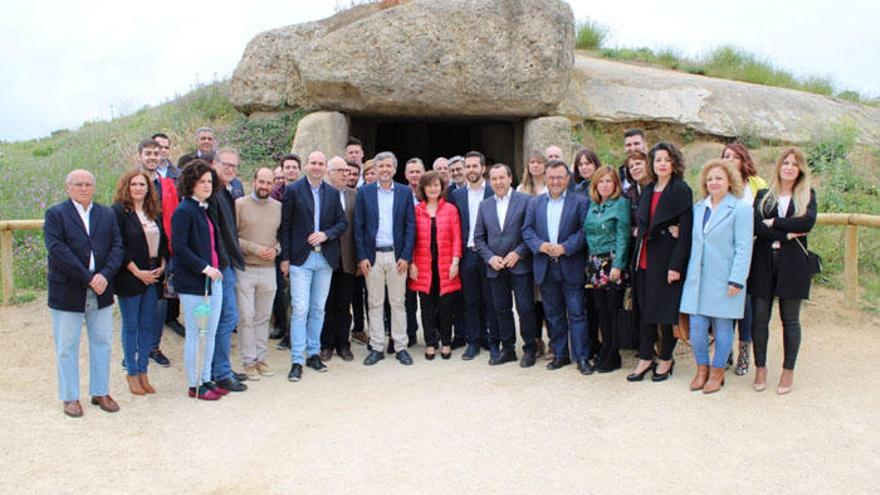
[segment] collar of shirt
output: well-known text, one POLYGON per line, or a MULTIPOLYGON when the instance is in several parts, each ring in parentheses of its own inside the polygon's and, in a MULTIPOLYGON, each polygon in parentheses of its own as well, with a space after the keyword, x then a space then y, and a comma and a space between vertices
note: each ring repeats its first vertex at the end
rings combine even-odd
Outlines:
POLYGON ((468 188, 469 192, 473 192, 475 193, 479 191, 479 192, 483 192, 485 188, 485 180, 482 180, 479 184, 479 186, 475 188, 469 182, 468 184, 468 188))
POLYGON ((393 192, 395 187, 395 183, 393 180, 390 187, 386 189, 380 184, 382 183, 377 182, 377 189, 379 192, 388 194, 393 192))
POLYGON ((88 218, 90 212, 93 205, 93 201, 89 203, 88 207, 84 207, 79 203, 75 201, 72 201, 77 211, 80 216, 88 218))
POLYGON ((554 199, 547 191, 549 201, 557 202, 564 201, 564 200, 566 196, 567 192, 565 189, 560 195, 559 197, 554 199))
POLYGON ((307 178, 308 183, 311 190, 313 194, 318 192, 323 182, 319 180, 317 184, 318 185, 313 184, 311 180, 307 178))
POLYGON ((512 188, 509 188, 505 196, 499 198, 497 195, 498 194, 494 195, 496 202, 508 202, 512 194, 512 188))
POLYGON ((209 206, 207 202, 201 201, 197 198, 195 196, 191 196, 191 200, 192 199, 197 203, 199 207, 205 210, 207 210, 209 206))

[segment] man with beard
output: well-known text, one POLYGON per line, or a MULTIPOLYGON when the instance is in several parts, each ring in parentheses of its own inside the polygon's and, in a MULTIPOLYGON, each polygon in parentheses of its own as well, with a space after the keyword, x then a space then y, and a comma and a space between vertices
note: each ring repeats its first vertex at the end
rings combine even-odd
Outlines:
POLYGON ((274 176, 269 168, 259 168, 255 174, 252 193, 236 200, 235 207, 240 246, 244 259, 245 270, 236 270, 237 283, 236 294, 239 315, 238 326, 239 348, 243 365, 249 380, 259 380, 261 376, 273 376, 273 372, 266 362, 268 351, 267 345, 270 315, 276 289, 275 260, 280 253, 280 245, 277 233, 281 222, 281 203, 270 197, 274 176))

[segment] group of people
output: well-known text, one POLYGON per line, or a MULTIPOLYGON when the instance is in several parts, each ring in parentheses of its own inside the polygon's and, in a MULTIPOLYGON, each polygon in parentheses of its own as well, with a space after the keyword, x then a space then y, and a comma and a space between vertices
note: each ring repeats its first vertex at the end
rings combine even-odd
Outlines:
POLYGON ((427 360, 451 358, 454 348, 465 347, 461 359, 471 360, 488 350, 490 366, 514 362, 528 369, 543 355, 553 371, 574 363, 581 374, 606 373, 621 368, 621 308, 637 312, 638 361, 627 381, 665 381, 674 371, 673 353, 681 328, 689 328, 697 369, 690 390, 719 391, 733 354, 735 328, 740 329, 735 374, 747 374, 752 347, 756 368, 754 390, 766 388, 768 326, 774 297, 779 299, 785 355, 777 393, 789 393, 800 341, 799 304, 810 295, 806 237, 816 221, 816 202, 804 156, 796 147, 783 150, 768 184, 759 178, 748 149, 736 142, 725 146, 722 156, 701 166, 699 201, 684 179, 685 159, 673 144, 661 141, 649 149, 642 130, 624 132, 625 162, 617 169, 604 164, 592 150, 580 150, 569 165, 557 145, 529 154, 519 186, 509 164, 491 163, 479 151, 434 160, 430 171, 418 157, 404 163, 405 185, 394 181, 399 159, 391 152, 381 152, 365 162, 361 141, 351 137, 344 156, 284 154, 275 170, 258 168, 248 194, 237 175, 241 160, 235 148, 216 149, 213 130, 201 127, 196 133, 197 151, 183 156, 175 167, 169 159, 170 139, 161 133, 138 143, 138 166, 120 177, 111 208, 94 203, 94 175, 82 169, 69 173, 65 186, 69 199, 46 210, 44 231, 48 255, 49 300, 56 346, 59 392, 66 415, 82 416, 79 400, 78 346, 83 320, 88 328, 91 402, 109 413, 120 408, 108 393, 114 293, 119 300, 125 368, 131 394, 155 394, 147 372, 149 361, 169 365, 159 347, 163 325, 182 314, 187 394, 195 399, 216 400, 274 373, 267 361, 270 335, 290 349, 289 381, 301 381, 305 367, 323 374, 334 354, 352 361, 351 341, 368 345, 364 365, 373 366, 391 353, 403 365, 414 364, 408 349, 415 345, 420 313, 427 360), (232 370, 232 332, 237 332, 242 373, 232 370), (517 325, 523 355, 517 356, 517 325))

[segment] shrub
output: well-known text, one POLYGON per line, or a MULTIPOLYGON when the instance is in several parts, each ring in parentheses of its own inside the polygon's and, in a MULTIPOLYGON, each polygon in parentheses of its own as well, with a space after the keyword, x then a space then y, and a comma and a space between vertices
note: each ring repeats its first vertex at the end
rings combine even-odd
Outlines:
MULTIPOLYGON (((242 116, 238 117, 229 133, 231 137, 230 143, 239 150, 243 162, 247 168, 254 169, 261 166, 267 166, 274 168, 276 162, 279 157, 290 150, 293 137, 300 119, 309 112, 301 109, 293 112, 286 112, 258 119, 252 119, 242 116)), ((245 171, 240 174, 244 177, 245 171)))
POLYGON ((578 23, 576 29, 576 48, 584 50, 595 50, 601 48, 607 37, 609 32, 607 26, 590 19, 578 23))

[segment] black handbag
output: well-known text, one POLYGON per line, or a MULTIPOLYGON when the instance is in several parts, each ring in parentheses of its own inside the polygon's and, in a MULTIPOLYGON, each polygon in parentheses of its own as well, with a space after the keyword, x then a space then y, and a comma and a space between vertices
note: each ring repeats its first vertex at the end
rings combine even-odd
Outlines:
POLYGON ((633 288, 630 286, 624 289, 623 303, 616 316, 617 341, 621 349, 638 349, 638 316, 634 299, 633 288))
POLYGON ((816 253, 806 249, 804 245, 796 237, 796 243, 800 246, 807 258, 808 272, 810 276, 815 276, 823 271, 822 261, 820 256, 816 253))

